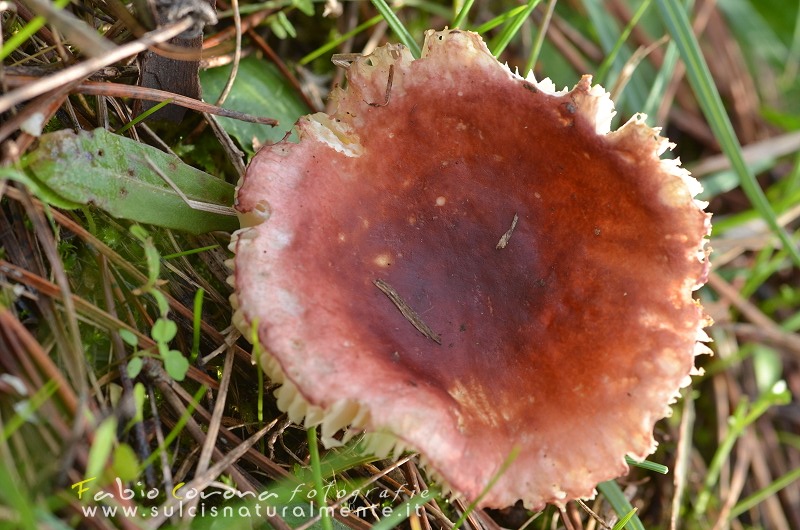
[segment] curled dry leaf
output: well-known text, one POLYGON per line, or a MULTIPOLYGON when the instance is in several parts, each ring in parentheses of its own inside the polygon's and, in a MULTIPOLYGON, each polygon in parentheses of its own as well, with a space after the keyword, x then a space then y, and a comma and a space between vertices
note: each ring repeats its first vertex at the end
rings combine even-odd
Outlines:
POLYGON ((654 450, 653 428, 692 373, 707 319, 691 293, 705 282, 708 268, 704 241, 710 226, 703 204, 693 199, 700 185, 675 161, 659 159, 670 144, 637 115, 616 131, 609 130, 614 107, 605 91, 585 76, 572 91, 555 91, 551 82, 520 78, 495 60, 475 33, 455 31, 428 32, 422 58, 414 61, 404 48, 389 44, 350 66, 348 89, 335 92, 336 111, 299 120, 300 144, 280 143, 258 152, 240 185, 236 204, 243 227, 233 239, 236 323, 248 333, 253 322, 266 352, 259 360, 272 379, 280 383, 279 404, 296 421, 320 425, 329 445, 340 428, 365 429, 377 454, 413 447, 431 472, 456 493, 475 500, 516 447, 518 458, 481 501, 482 506, 503 507, 522 499, 530 509, 592 495, 597 483, 626 473, 625 454, 641 459, 654 450))

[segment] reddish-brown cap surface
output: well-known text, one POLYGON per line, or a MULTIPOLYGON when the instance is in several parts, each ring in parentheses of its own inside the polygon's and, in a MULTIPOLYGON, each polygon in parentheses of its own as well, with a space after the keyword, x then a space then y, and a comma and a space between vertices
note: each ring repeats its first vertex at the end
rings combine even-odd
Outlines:
POLYGON ((455 492, 475 500, 516 447, 518 457, 480 503, 498 508, 522 499, 530 508, 592 495, 597 483, 626 473, 625 454, 641 459, 654 450, 653 427, 692 371, 705 316, 691 294, 706 278, 704 239, 709 229, 708 216, 693 198, 700 186, 675 162, 658 158, 669 144, 637 116, 615 132, 608 132, 613 106, 604 91, 585 78, 570 92, 555 93, 552 83, 521 79, 495 60, 477 35, 460 31, 428 32, 422 59, 414 61, 402 47, 389 45, 350 66, 348 88, 333 95, 338 106, 332 115, 316 114, 299 120, 300 144, 282 143, 259 151, 238 191, 237 205, 244 227, 234 238, 236 323, 246 331, 255 323, 265 353, 260 360, 271 377, 282 384, 278 403, 293 419, 321 425, 326 441, 347 424, 373 433, 374 450, 385 453, 396 447, 416 449, 427 466, 455 492))

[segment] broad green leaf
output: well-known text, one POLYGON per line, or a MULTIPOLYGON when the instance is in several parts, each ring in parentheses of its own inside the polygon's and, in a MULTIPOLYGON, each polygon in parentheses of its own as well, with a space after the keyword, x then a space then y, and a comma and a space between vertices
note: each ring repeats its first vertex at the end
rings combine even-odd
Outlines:
POLYGON ((103 129, 76 133, 64 130, 42 136, 38 148, 25 158, 30 178, 41 187, 51 191, 68 204, 94 205, 117 217, 198 234, 215 230, 236 230, 239 223, 235 217, 193 209, 148 165, 147 158, 166 175, 191 200, 229 208, 233 204, 234 186, 222 180, 183 163, 179 158, 122 136, 116 135, 103 129))
POLYGON ((23 184, 37 197, 44 202, 62 209, 76 209, 81 207, 81 204, 66 200, 50 189, 40 183, 23 172, 11 167, 4 167, 0 169, 0 180, 12 180, 23 184))
POLYGON ((292 5, 297 8, 303 13, 308 16, 314 16, 314 6, 312 0, 292 0, 292 5))
POLYGON ((160 318, 155 321, 151 331, 151 336, 156 342, 165 343, 169 342, 177 335, 177 326, 174 321, 164 318, 160 318))
POLYGON ((127 443, 121 443, 114 449, 113 462, 112 466, 115 477, 119 477, 123 482, 134 481, 138 478, 138 471, 139 463, 135 451, 127 443))
POLYGON ((127 363, 127 374, 130 379, 134 379, 138 376, 141 371, 143 367, 143 359, 140 357, 134 357, 127 363))
POLYGON ((8 521, 9 525, 16 518, 17 528, 33 529, 38 527, 35 513, 36 507, 29 493, 23 489, 25 481, 19 480, 18 469, 13 473, 9 471, 9 468, 4 460, 0 464, 0 480, 4 486, 0 491, 0 500, 4 506, 5 511, 10 509, 13 515, 10 522, 7 518, 4 522, 8 521))
MULTIPOLYGON (((261 124, 247 123, 223 117, 217 119, 226 132, 236 140, 249 156, 256 152, 256 145, 278 143, 292 128, 295 122, 309 111, 291 85, 274 65, 255 57, 247 57, 241 61, 233 87, 225 103, 226 108, 277 119, 280 125, 273 127, 261 124)), ((201 82, 206 99, 213 101, 221 92, 230 74, 230 65, 201 72, 201 82)))
POLYGON ((117 420, 115 416, 110 416, 100 423, 95 432, 94 440, 89 451, 88 459, 85 478, 90 479, 96 478, 101 475, 112 452, 116 439, 117 420))
POLYGON ((138 337, 131 331, 127 329, 120 329, 119 332, 120 338, 127 344, 134 347, 138 346, 138 337))
POLYGON ((176 350, 169 350, 163 355, 165 371, 176 381, 183 381, 189 368, 189 363, 182 353, 176 350))

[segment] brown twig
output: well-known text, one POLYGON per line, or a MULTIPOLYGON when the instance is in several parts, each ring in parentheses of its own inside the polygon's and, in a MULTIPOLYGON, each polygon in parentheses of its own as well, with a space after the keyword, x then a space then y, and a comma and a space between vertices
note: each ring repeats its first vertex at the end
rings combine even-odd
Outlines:
MULTIPOLYGON (((217 393, 217 396, 211 418, 207 428, 207 435, 202 447, 195 471, 195 476, 200 476, 209 470, 211 457, 218 440, 219 436, 220 427, 225 409, 233 368, 234 352, 233 348, 228 347, 222 370, 222 376, 217 393)), ((191 505, 196 506, 198 499, 196 498, 190 501, 191 505)), ((268 431, 269 426, 265 427, 268 431)))
POLYGON ((103 56, 89 59, 31 84, 16 89, 0 97, 0 113, 6 112, 15 105, 23 102, 77 80, 83 79, 100 69, 116 62, 138 54, 159 43, 167 41, 192 27, 194 23, 192 19, 188 18, 148 33, 140 39, 120 46, 103 56))
MULTIPOLYGON (((70 92, 113 97, 125 97, 158 102, 170 100, 170 103, 201 112, 217 115, 252 123, 264 124, 274 126, 278 125, 278 121, 272 118, 260 117, 238 111, 227 109, 198 100, 170 92, 151 88, 108 82, 84 81, 71 87, 70 92)), ((9 75, 7 78, 9 87, 23 87, 42 79, 32 76, 23 76, 9 75)))
MULTIPOLYGON (((118 373, 123 393, 120 401, 129 405, 121 407, 121 411, 125 414, 124 421, 129 421, 135 418, 134 391, 133 383, 128 374, 127 354, 118 329, 109 330, 113 349, 119 365, 118 373)), ((100 260, 100 266, 103 279, 103 292, 108 314, 113 318, 117 318, 116 307, 111 285, 113 281, 108 266, 108 260, 101 255, 100 260)), ((133 426, 134 441, 137 455, 142 463, 151 456, 143 421, 137 421, 133 426)), ((155 486, 156 482, 154 471, 150 464, 144 468, 145 481, 151 487, 155 486)))
POLYGON ((230 94, 237 75, 241 60, 242 54, 242 33, 243 33, 241 16, 239 10, 238 0, 231 0, 231 7, 233 11, 235 38, 235 44, 233 60, 228 78, 221 92, 216 101, 216 105, 222 105, 230 94))

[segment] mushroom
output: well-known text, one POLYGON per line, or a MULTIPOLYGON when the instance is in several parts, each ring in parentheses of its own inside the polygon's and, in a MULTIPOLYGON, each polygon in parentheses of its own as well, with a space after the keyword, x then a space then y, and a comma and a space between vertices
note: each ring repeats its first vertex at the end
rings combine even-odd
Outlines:
POLYGON ((304 117, 298 123, 299 143, 282 142, 262 149, 253 159, 238 190, 236 207, 243 227, 233 236, 235 322, 247 335, 255 328, 264 352, 257 361, 277 384, 278 405, 294 421, 320 426, 324 442, 331 446, 339 429, 369 432, 370 449, 380 456, 413 448, 426 468, 451 491, 485 507, 505 507, 521 499, 531 509, 593 495, 596 484, 626 473, 625 455, 642 460, 656 448, 652 429, 693 373, 695 355, 704 350, 706 316, 691 294, 705 282, 708 267, 704 242, 711 226, 703 204, 693 198, 701 187, 677 161, 659 158, 671 145, 637 115, 617 130, 609 131, 614 107, 607 93, 586 75, 572 91, 556 91, 551 81, 521 78, 495 60, 477 34, 457 30, 427 31, 422 58, 414 61, 405 47, 389 44, 350 65, 347 88, 334 91, 335 112, 304 117), (513 453, 517 458, 481 496, 513 453))

